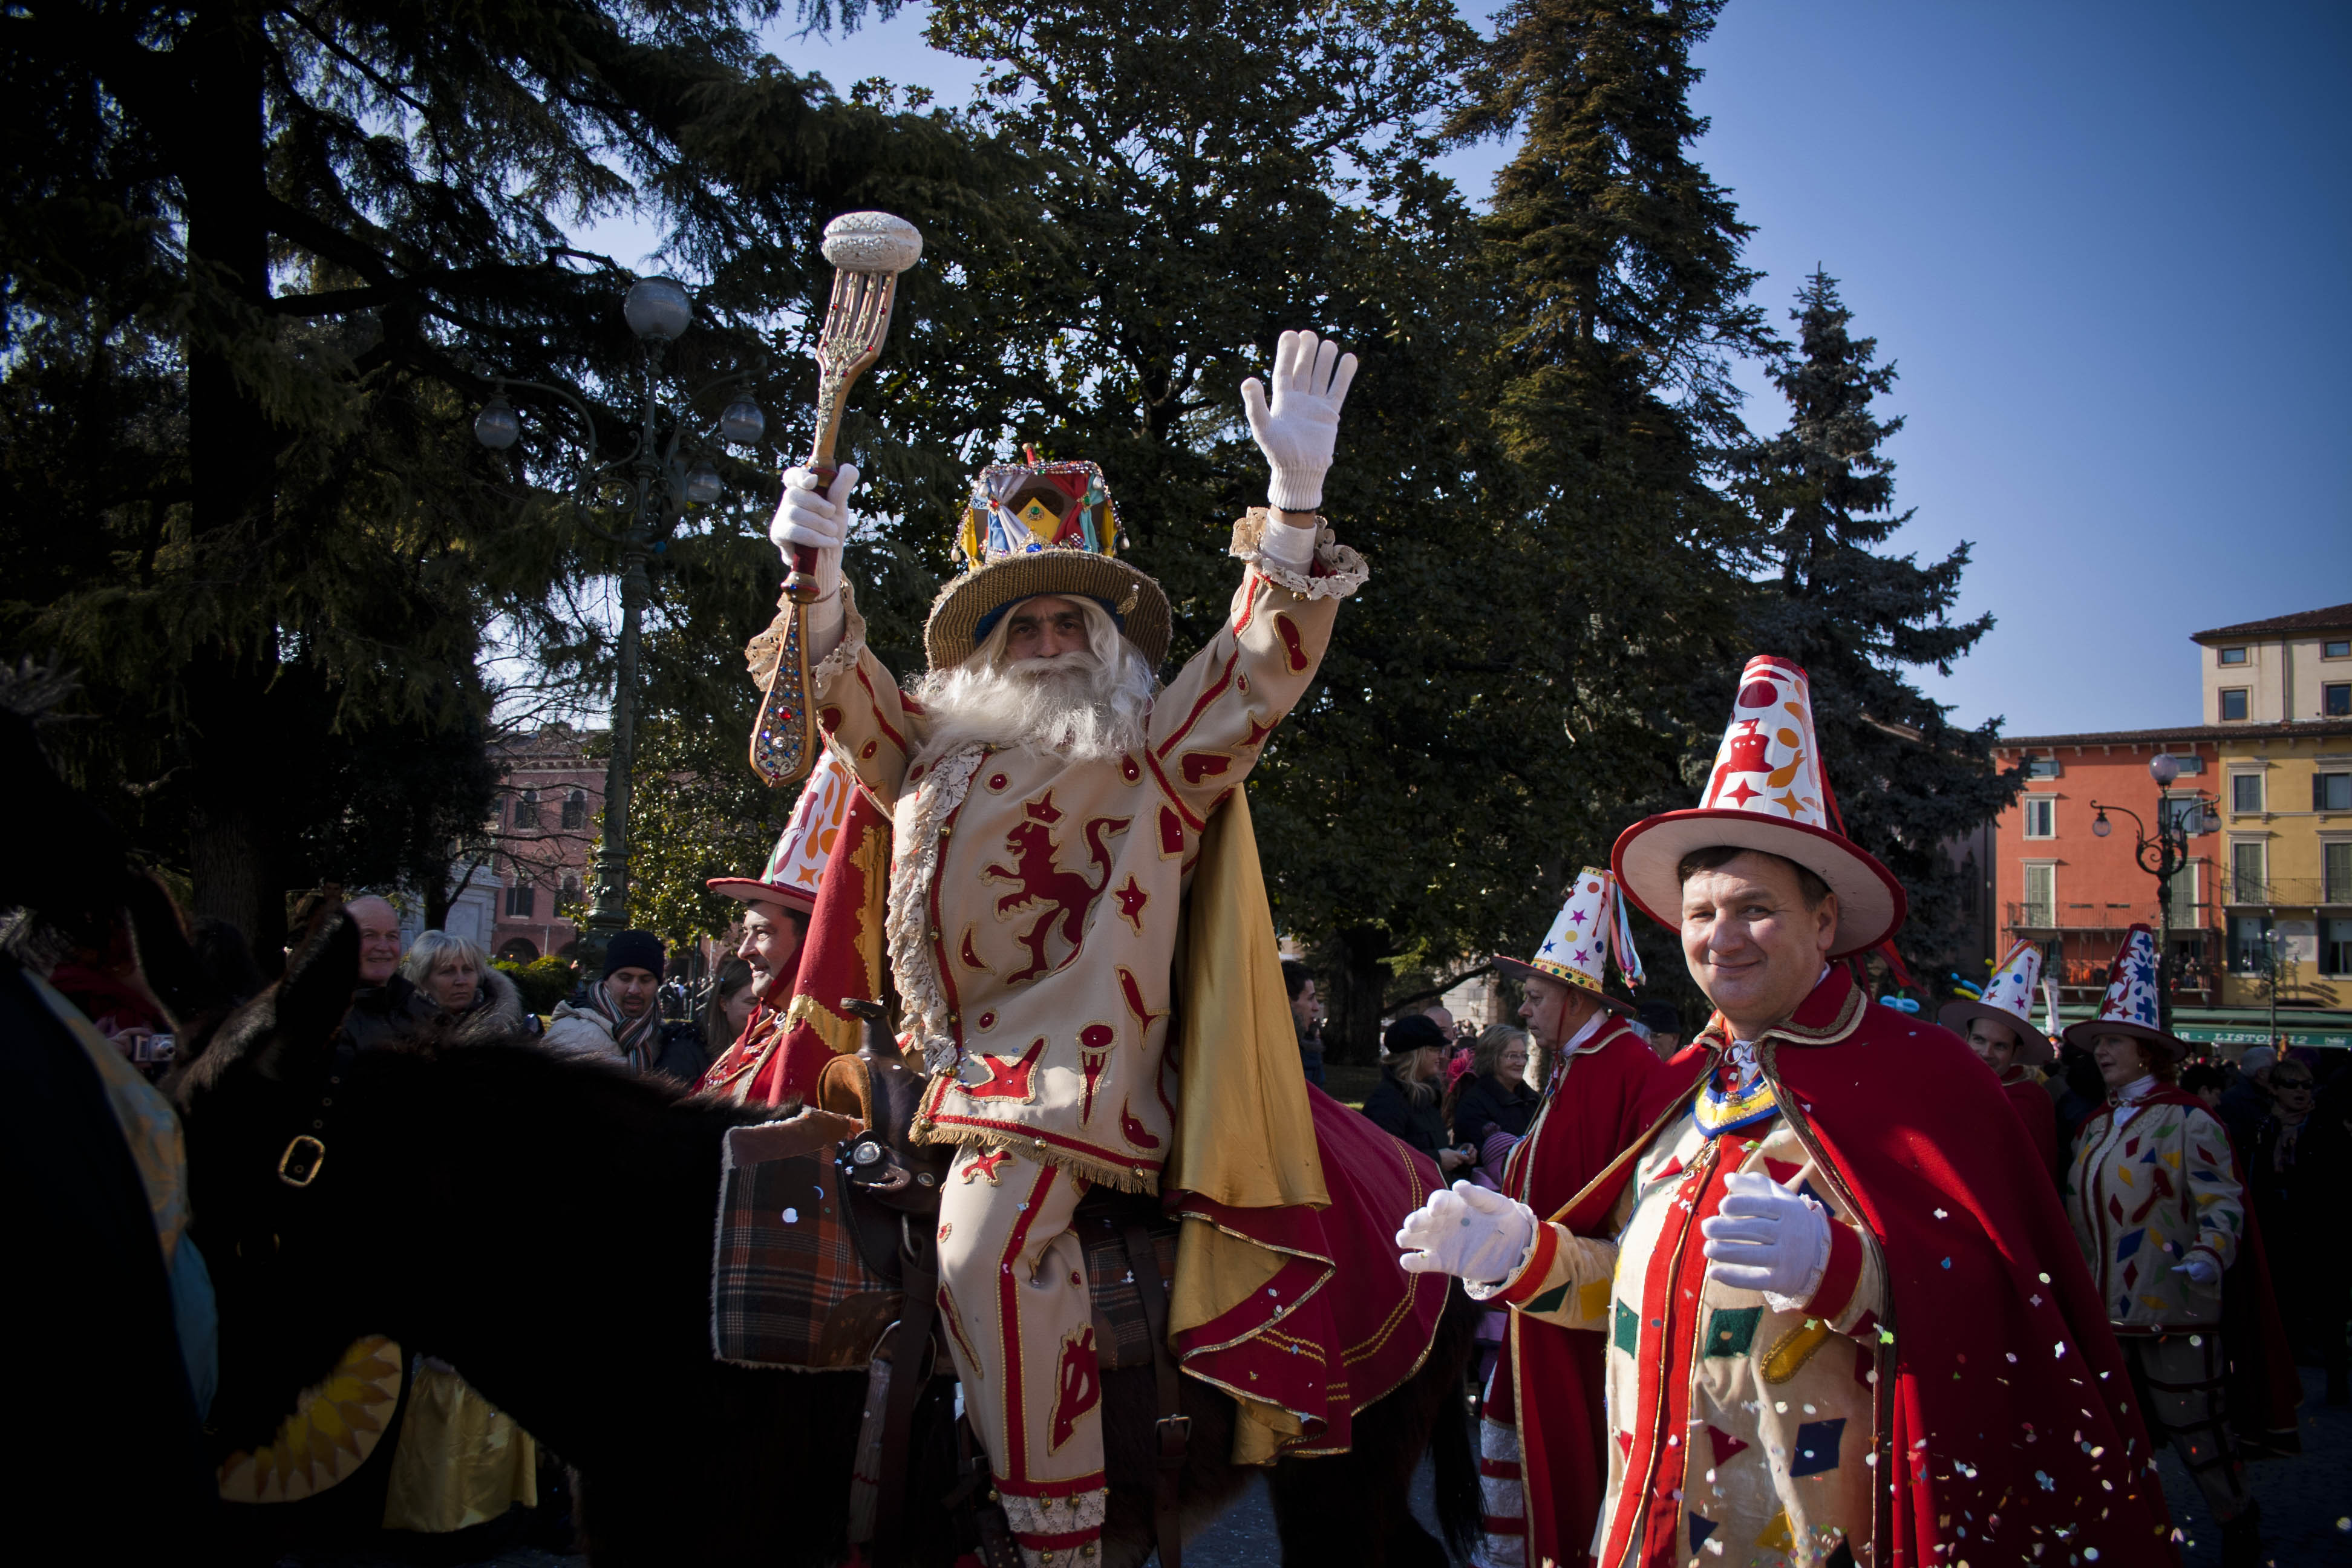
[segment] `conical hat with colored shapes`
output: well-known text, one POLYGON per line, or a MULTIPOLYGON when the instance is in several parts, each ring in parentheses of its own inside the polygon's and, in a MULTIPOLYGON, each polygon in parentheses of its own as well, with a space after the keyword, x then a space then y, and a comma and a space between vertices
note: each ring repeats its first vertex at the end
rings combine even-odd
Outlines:
POLYGON ((1679 930, 1682 889, 1675 869, 1686 856, 1713 847, 1730 847, 1775 854, 1813 872, 1838 896, 1840 919, 1830 957, 1840 958, 1867 950, 1900 928, 1908 904, 1902 888, 1885 866, 1845 837, 1820 755, 1805 671, 1789 659, 1758 655, 1747 665, 1731 717, 1698 808, 1650 816, 1626 829, 1616 843, 1612 864, 1630 900, 1652 918, 1679 930))
POLYGON ((2187 1045, 2160 1028, 2156 947, 2151 928, 2142 923, 2130 927, 2112 966, 2106 994, 2095 1017, 2072 1025, 2063 1032, 2066 1042, 2087 1051, 2097 1036, 2117 1034, 2162 1047, 2177 1060, 2187 1055, 2187 1045))
POLYGON ((2015 1060, 2029 1065, 2043 1065, 2055 1057, 2048 1037, 2032 1025, 2030 1015, 2043 960, 2039 945, 2021 938, 2012 943, 1977 999, 1960 998, 1946 1004, 1939 1011, 1938 1021, 1946 1027, 1965 1037, 1969 1021, 1980 1018, 2003 1025, 2015 1032, 2019 1041, 2015 1060))
POLYGON ((758 878, 722 878, 707 880, 709 891, 743 901, 777 903, 803 915, 812 914, 828 860, 847 811, 854 783, 847 769, 831 750, 824 748, 765 866, 758 878))
POLYGON ((1607 963, 1612 951, 1629 984, 1638 984, 1642 976, 1640 960, 1632 944, 1613 874, 1598 868, 1584 867, 1571 885, 1569 897, 1531 961, 1497 956, 1494 964, 1505 974, 1518 980, 1539 974, 1588 993, 1607 1007, 1627 1017, 1638 1016, 1633 1004, 1607 994, 1603 988, 1607 963))

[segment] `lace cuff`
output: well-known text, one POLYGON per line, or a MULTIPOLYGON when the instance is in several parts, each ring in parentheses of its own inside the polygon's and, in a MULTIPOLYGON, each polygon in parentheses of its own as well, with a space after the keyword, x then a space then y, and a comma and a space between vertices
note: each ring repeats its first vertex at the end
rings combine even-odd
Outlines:
MULTIPOLYGON (((1313 530, 1312 562, 1294 566, 1297 548, 1290 540, 1269 541, 1269 531, 1282 535, 1293 531, 1290 525, 1275 522, 1267 508, 1254 508, 1234 525, 1230 553, 1255 567, 1269 582, 1302 598, 1339 598, 1351 595, 1369 577, 1369 566, 1359 552, 1338 542, 1329 523, 1318 516, 1313 530)), ((1309 530, 1294 531, 1304 535, 1309 530)))

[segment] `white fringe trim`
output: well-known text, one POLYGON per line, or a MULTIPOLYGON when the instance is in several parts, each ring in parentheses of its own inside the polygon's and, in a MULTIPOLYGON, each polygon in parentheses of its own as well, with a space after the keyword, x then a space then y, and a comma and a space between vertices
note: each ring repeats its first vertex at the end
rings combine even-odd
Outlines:
POLYGON ((923 1052, 927 1073, 935 1077, 954 1068, 960 1054, 949 1023, 949 1013, 929 940, 928 896, 939 873, 940 826, 964 800, 971 779, 985 755, 985 748, 977 745, 951 752, 933 763, 921 786, 901 796, 896 813, 893 864, 889 882, 885 939, 903 1005, 905 1023, 923 1052))
POLYGON ((1273 523, 1269 510, 1255 507, 1234 524, 1229 553, 1254 567, 1273 584, 1307 599, 1341 598, 1352 595, 1369 579, 1369 566, 1360 552, 1338 543, 1330 524, 1318 517, 1316 528, 1315 559, 1326 569, 1326 576, 1308 576, 1266 556, 1261 547, 1265 532, 1273 523))

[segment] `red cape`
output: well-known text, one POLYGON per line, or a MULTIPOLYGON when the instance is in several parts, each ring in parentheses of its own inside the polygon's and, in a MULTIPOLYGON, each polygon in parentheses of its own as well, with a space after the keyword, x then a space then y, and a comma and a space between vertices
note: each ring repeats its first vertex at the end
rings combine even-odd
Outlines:
MULTIPOLYGON (((1950 1032, 1863 1000, 1840 965, 1759 1050, 1784 1110, 1808 1128, 1875 1239, 1885 1265, 1889 1300, 1878 1367, 1875 1468, 1894 1483, 1878 1489, 1877 1560, 1895 1568, 1946 1568, 1954 1562, 2063 1562, 2091 1545, 2105 1563, 2141 1564, 2178 1562, 2149 1444, 2121 1353, 2054 1189, 2016 1178, 2038 1155, 1986 1068, 1950 1032)), ((1675 1070, 1648 1100, 1650 1127, 1678 1112, 1726 1042, 1718 1021, 1668 1065, 1675 1070)), ((1644 1136, 1557 1217, 1585 1235, 1605 1221, 1644 1136)))
POLYGON ((2040 1082, 2028 1079, 2001 1082, 2002 1091, 2041 1157, 2042 1168, 2056 1181, 2063 1176, 2060 1163, 2055 1104, 2040 1082))
MULTIPOLYGON (((1486 1416, 1518 1426, 1528 1544, 1528 1564, 1582 1562, 1600 1512, 1607 1468, 1601 1336, 1510 1315, 1508 1335, 1493 1380, 1486 1416)), ((1642 1110, 1654 1080, 1673 1077, 1646 1043, 1621 1020, 1612 1016, 1549 1089, 1544 1109, 1506 1166, 1505 1190, 1539 1213, 1550 1214, 1572 1198, 1650 1125, 1642 1110)))

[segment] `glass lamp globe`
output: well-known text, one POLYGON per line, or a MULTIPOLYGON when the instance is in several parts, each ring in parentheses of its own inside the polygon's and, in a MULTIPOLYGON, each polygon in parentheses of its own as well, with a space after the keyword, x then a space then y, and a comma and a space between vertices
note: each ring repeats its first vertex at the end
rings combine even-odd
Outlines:
POLYGON ((479 411, 473 426, 474 434, 481 445, 493 451, 504 451, 513 447, 519 439, 520 429, 518 415, 502 397, 495 397, 479 411))
POLYGON ((2112 825, 2103 813, 2095 817, 2092 828, 2094 836, 2104 838, 2112 833, 2112 825))
POLYGON ((683 286, 669 278, 655 278, 639 281, 628 290, 624 302, 624 315, 632 331, 638 336, 660 342, 673 341, 684 332, 692 321, 691 300, 683 286))
POLYGON ((720 416, 721 436, 730 444, 741 447, 756 445, 764 435, 764 413, 755 402, 746 397, 730 404, 720 416))
POLYGON ((705 505, 718 499, 723 489, 720 478, 716 469, 708 463, 699 463, 689 470, 685 477, 685 493, 689 504, 705 505))
POLYGON ((2179 774, 2179 764, 2177 759, 2168 753, 2160 752, 2151 758, 2148 766, 2149 774, 2160 787, 2168 787, 2173 784, 2179 774))

